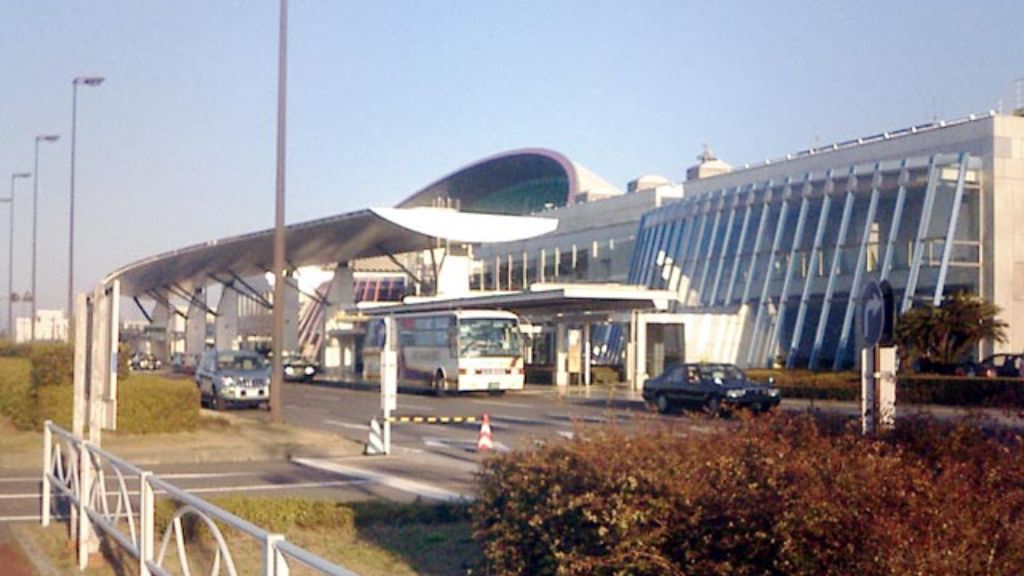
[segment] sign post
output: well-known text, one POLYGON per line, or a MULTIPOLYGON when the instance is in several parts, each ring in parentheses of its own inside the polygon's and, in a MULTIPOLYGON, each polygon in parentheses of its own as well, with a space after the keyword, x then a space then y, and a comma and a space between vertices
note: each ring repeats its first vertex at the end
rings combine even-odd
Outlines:
POLYGON ((391 424, 390 420, 391 412, 397 409, 397 382, 398 378, 397 347, 397 332, 394 317, 388 317, 384 319, 385 325, 385 343, 381 353, 381 407, 383 414, 383 442, 385 454, 390 454, 391 440, 391 424))
POLYGON ((866 282, 861 292, 860 305, 860 318, 864 344, 861 363, 862 381, 862 430, 864 434, 874 434, 881 428, 890 429, 894 426, 896 397, 895 399, 897 365, 895 348, 892 344, 894 327, 894 301, 892 289, 888 282, 878 283, 872 280, 866 282))

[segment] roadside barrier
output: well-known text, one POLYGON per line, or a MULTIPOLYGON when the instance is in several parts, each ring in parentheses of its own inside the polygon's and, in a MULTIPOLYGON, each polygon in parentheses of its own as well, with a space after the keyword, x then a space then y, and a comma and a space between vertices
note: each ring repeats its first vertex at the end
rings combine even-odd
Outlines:
POLYGON ((364 449, 364 455, 383 455, 388 453, 388 441, 384 440, 381 428, 381 422, 388 424, 406 423, 413 424, 458 424, 482 422, 476 450, 481 451, 493 450, 493 442, 488 413, 481 417, 473 416, 420 416, 416 415, 404 416, 392 416, 384 417, 380 421, 375 417, 371 419, 368 441, 364 449))
POLYGON ((474 423, 480 420, 474 416, 463 417, 459 416, 393 416, 383 419, 387 422, 394 423, 418 423, 437 424, 460 423, 474 423))
POLYGON ((189 557, 189 533, 182 527, 191 520, 206 527, 214 540, 211 574, 237 574, 233 555, 220 526, 230 527, 250 540, 241 545, 248 549, 255 540, 262 552, 261 576, 287 576, 293 567, 331 576, 359 576, 354 572, 342 568, 287 541, 283 535, 270 533, 173 485, 149 471, 144 470, 47 421, 44 428, 42 491, 42 526, 49 526, 55 507, 58 516, 70 516, 71 537, 76 539, 79 569, 85 570, 90 554, 98 551, 98 536, 101 531, 138 562, 137 573, 143 576, 169 576, 176 573, 190 574, 189 566, 202 561, 189 557), (158 525, 154 511, 156 495, 166 496, 178 507, 163 529, 159 550, 155 548, 158 525))
POLYGON ((364 455, 382 455, 386 454, 381 427, 381 426, 377 419, 373 418, 370 423, 370 429, 368 441, 364 450, 364 455))

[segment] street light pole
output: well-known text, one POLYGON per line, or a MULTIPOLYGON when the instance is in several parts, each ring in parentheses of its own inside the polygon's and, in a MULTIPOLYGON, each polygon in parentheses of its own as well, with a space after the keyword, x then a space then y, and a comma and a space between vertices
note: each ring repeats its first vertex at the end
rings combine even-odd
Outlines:
POLYGON ((275 278, 273 308, 272 339, 272 369, 270 395, 271 421, 275 423, 283 422, 282 390, 283 382, 282 362, 283 350, 285 304, 284 306, 286 240, 285 235, 285 179, 286 157, 286 104, 287 80, 287 0, 280 0, 280 13, 277 128, 276 187, 274 247, 274 268, 275 278))
POLYGON ((34 342, 36 338, 37 288, 36 284, 37 272, 37 225, 38 203, 39 159, 39 146, 40 142, 55 142, 59 139, 59 135, 38 135, 35 139, 34 162, 33 197, 32 242, 31 295, 32 293, 31 310, 31 317, 30 340, 34 342))
POLYGON ((31 177, 33 174, 26 172, 16 173, 11 175, 11 191, 10 196, 7 200, 10 204, 10 212, 9 229, 10 233, 9 240, 8 279, 8 291, 7 295, 8 303, 7 311, 8 325, 8 338, 13 342, 15 341, 14 330, 15 329, 13 315, 13 262, 14 222, 15 200, 15 181, 20 178, 22 179, 31 177))
POLYGON ((99 86, 104 81, 104 77, 94 76, 90 77, 81 76, 73 79, 73 94, 70 165, 70 208, 69 241, 68 288, 66 314, 69 321, 69 331, 70 329, 70 321, 73 311, 74 248, 75 192, 75 167, 77 96, 77 87, 82 84, 91 87, 99 86))

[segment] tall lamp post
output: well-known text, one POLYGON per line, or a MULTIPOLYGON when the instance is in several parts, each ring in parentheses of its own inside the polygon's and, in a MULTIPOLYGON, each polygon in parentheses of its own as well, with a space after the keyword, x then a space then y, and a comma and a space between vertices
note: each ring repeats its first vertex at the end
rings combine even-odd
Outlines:
POLYGON ((99 86, 105 80, 101 76, 81 76, 73 79, 73 96, 70 156, 70 207, 69 240, 68 288, 66 313, 69 320, 69 330, 70 328, 70 320, 73 310, 74 248, 75 186, 76 115, 77 111, 77 89, 79 85, 94 87, 99 86))
POLYGON ((287 0, 280 0, 280 18, 279 27, 277 126, 276 159, 275 228, 273 247, 273 256, 275 277, 272 325, 272 367, 270 397, 271 418, 274 423, 283 422, 282 390, 283 383, 282 354, 284 334, 284 318, 285 310, 284 301, 286 246, 285 225, 286 111, 287 77, 287 0))
POLYGON ((3 200, 10 203, 10 213, 9 228, 10 232, 9 243, 8 274, 8 289, 7 293, 8 305, 7 309, 8 327, 8 337, 11 341, 15 341, 14 330, 13 307, 13 243, 14 239, 15 183, 16 179, 21 179, 30 178, 33 174, 26 172, 16 173, 11 175, 11 190, 10 197, 3 200))
POLYGON ((39 135, 35 137, 34 171, 35 177, 33 181, 33 203, 32 236, 31 301, 31 317, 30 340, 34 342, 36 337, 37 289, 36 283, 37 273, 37 225, 38 203, 39 161, 39 146, 40 142, 47 142, 51 143, 55 142, 59 139, 59 135, 39 135))

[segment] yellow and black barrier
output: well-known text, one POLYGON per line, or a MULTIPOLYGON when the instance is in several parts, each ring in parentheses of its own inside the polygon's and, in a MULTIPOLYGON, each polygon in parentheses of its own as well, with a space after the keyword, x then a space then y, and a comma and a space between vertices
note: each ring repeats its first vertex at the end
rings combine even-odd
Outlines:
POLYGON ((414 423, 437 424, 446 424, 475 423, 481 421, 480 417, 472 416, 465 417, 461 416, 392 416, 384 419, 385 422, 392 423, 414 423))

